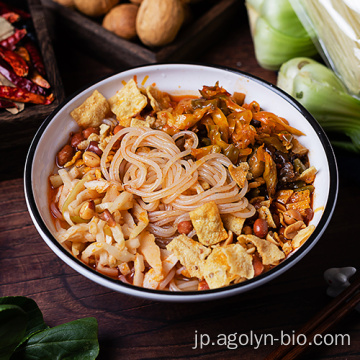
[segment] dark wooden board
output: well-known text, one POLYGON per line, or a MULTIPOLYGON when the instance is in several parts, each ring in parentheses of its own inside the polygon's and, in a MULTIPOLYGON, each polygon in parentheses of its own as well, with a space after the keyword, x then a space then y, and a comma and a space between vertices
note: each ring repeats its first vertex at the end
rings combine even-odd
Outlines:
POLYGON ((215 1, 207 0, 200 3, 203 9, 202 14, 183 26, 176 38, 171 44, 157 49, 152 49, 142 44, 138 41, 132 42, 121 38, 103 28, 100 20, 88 18, 74 9, 65 7, 51 0, 41 0, 48 13, 48 20, 54 27, 54 33, 69 37, 73 42, 75 38, 81 48, 87 49, 90 54, 100 60, 105 64, 117 68, 121 65, 134 66, 151 63, 190 60, 196 59, 206 48, 210 46, 224 34, 223 25, 235 17, 239 10, 241 1, 237 0, 227 0, 215 1))
POLYGON ((19 145, 23 146, 30 143, 38 128, 43 121, 64 99, 64 92, 62 83, 49 34, 48 34, 44 11, 40 0, 28 0, 26 5, 21 1, 10 1, 11 5, 20 8, 28 8, 31 15, 37 38, 44 63, 48 80, 51 86, 55 99, 51 105, 38 105, 26 104, 23 111, 15 115, 11 114, 4 110, 0 111, 0 150, 11 149, 19 145))

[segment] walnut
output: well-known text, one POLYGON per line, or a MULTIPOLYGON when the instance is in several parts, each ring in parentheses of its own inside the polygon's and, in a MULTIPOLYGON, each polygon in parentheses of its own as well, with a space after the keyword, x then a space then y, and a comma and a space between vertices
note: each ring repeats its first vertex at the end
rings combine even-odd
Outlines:
POLYGON ((136 27, 137 33, 141 41, 146 45, 153 47, 166 45, 173 41, 184 21, 184 10, 180 0, 144 0, 140 5, 136 21, 136 27))
POLYGON ((104 18, 102 25, 104 28, 125 39, 129 40, 133 39, 137 36, 136 29, 136 18, 138 10, 138 6, 134 4, 123 4, 116 6, 109 11, 104 18))
POLYGON ((119 0, 74 0, 75 7, 81 12, 86 15, 93 17, 95 17, 100 16, 105 14, 119 2, 119 0))

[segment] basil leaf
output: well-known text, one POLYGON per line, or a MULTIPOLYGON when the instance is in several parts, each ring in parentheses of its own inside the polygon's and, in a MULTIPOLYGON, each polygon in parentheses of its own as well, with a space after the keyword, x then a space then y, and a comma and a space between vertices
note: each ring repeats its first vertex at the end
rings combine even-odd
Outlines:
POLYGON ((97 320, 94 318, 84 318, 51 328, 36 333, 27 340, 21 347, 17 348, 11 360, 82 360, 95 360, 99 352, 99 346, 97 336, 98 329, 97 320))
POLYGON ((43 316, 40 310, 35 301, 30 298, 25 297, 21 296, 10 296, 8 297, 0 297, 0 304, 16 305, 20 307, 27 315, 27 325, 25 333, 23 338, 21 342, 26 340, 34 333, 40 330, 43 330, 49 327, 44 323, 43 316))
POLYGON ((27 316, 25 312, 18 306, 14 305, 0 305, 0 360, 8 360, 16 347, 19 343, 23 337, 25 333, 27 321, 27 316))

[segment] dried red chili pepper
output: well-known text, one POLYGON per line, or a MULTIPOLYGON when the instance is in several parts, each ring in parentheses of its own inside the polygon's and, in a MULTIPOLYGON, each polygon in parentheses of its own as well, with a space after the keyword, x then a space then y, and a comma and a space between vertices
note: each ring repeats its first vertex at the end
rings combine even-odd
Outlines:
POLYGON ((38 70, 32 69, 30 72, 30 80, 34 83, 44 88, 49 89, 50 87, 50 85, 47 80, 40 75, 37 71, 38 70))
POLYGON ((22 46, 18 46, 16 50, 15 51, 18 55, 22 57, 26 62, 30 62, 30 56, 28 52, 25 47, 22 46))
POLYGON ((32 63, 35 68, 39 73, 41 76, 46 77, 45 67, 44 66, 43 62, 42 57, 36 46, 32 41, 28 40, 24 45, 25 47, 28 51, 29 52, 32 63))
POLYGON ((3 59, 11 66, 14 71, 16 75, 23 77, 27 76, 29 69, 29 67, 24 59, 16 53, 1 46, 0 47, 0 57, 3 59))
POLYGON ((20 15, 14 12, 8 12, 0 15, 6 20, 11 23, 14 23, 20 20, 20 15))
POLYGON ((54 98, 53 94, 46 96, 39 95, 17 87, 4 86, 0 86, 0 97, 8 100, 21 102, 38 104, 47 105, 51 104, 53 102, 54 98))
POLYGON ((0 15, 10 12, 13 12, 19 15, 23 18, 26 19, 30 18, 30 14, 24 11, 17 8, 12 7, 2 2, 0 2, 0 15))
POLYGON ((13 72, 6 62, 4 62, 0 57, 0 72, 2 75, 16 86, 23 89, 33 93, 36 94, 42 95, 46 95, 46 90, 41 87, 37 85, 30 80, 26 78, 22 77, 20 77, 13 72))
MULTIPOLYGON (((36 69, 30 66, 29 74, 28 78, 34 83, 44 88, 49 89, 50 85, 46 79, 40 75, 36 69)), ((27 63, 31 62, 29 53, 25 47, 18 47, 15 51, 18 55, 22 57, 27 63)))
POLYGON ((24 27, 24 29, 16 29, 13 35, 12 35, 5 39, 0 42, 0 45, 7 49, 11 50, 15 50, 16 46, 16 45, 20 40, 24 38, 24 37, 27 33, 27 31, 24 27))
POLYGON ((0 2, 0 14, 6 13, 11 11, 10 7, 4 3, 2 2, 0 2))
POLYGON ((16 104, 10 101, 0 99, 0 108, 12 108, 17 107, 16 104))

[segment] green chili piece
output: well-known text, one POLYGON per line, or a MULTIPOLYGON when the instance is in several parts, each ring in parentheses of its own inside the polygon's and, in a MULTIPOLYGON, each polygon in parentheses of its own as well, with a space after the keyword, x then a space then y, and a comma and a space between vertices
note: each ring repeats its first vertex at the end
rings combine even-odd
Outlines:
POLYGON ((315 189, 313 185, 307 185, 296 189, 293 190, 296 192, 304 191, 309 190, 311 194, 314 190, 315 189))
POLYGON ((81 223, 87 223, 91 220, 90 219, 86 220, 77 215, 73 216, 70 216, 71 221, 76 224, 81 223))
POLYGON ((76 199, 77 195, 83 190, 85 189, 85 182, 89 181, 95 178, 93 174, 86 174, 83 179, 80 180, 74 187, 67 197, 61 210, 63 215, 66 210, 67 210, 69 204, 76 199))
POLYGON ((299 180, 294 182, 290 185, 293 185, 290 187, 294 190, 302 188, 308 185, 303 181, 299 180))
POLYGON ((237 163, 240 151, 232 144, 230 144, 227 148, 223 150, 224 155, 228 157, 233 164, 235 164, 237 163))
POLYGON ((299 175, 306 170, 306 168, 304 164, 302 163, 300 159, 296 158, 293 162, 294 168, 295 170, 299 175))
POLYGON ((201 99, 194 99, 191 101, 191 105, 194 110, 199 109, 210 106, 211 110, 215 110, 218 105, 218 100, 216 99, 207 100, 205 99, 199 98, 201 99))
POLYGON ((286 153, 288 152, 282 143, 279 139, 279 138, 271 136, 272 137, 265 137, 263 138, 263 142, 268 145, 272 145, 276 150, 286 153))

